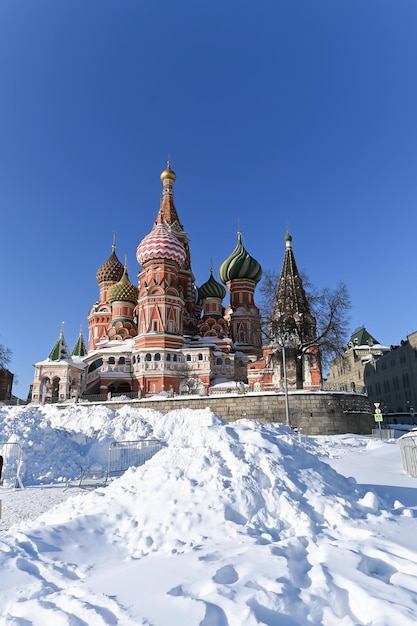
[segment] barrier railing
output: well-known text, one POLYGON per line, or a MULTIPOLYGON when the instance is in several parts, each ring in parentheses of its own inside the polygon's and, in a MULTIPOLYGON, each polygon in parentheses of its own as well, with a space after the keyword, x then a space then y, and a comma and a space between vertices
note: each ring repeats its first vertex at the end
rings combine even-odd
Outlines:
POLYGON ((400 447, 403 467, 407 474, 413 477, 417 477, 417 433, 408 433, 397 440, 400 447))
POLYGON ((67 481, 66 488, 75 487, 82 489, 91 489, 106 486, 111 479, 120 476, 130 467, 138 467, 142 465, 156 454, 162 447, 161 441, 155 439, 141 439, 143 440, 121 441, 115 441, 110 444, 108 452, 108 461, 107 470, 91 470, 85 469, 79 466, 80 470, 79 476, 72 480, 67 481))
POLYGON ((22 448, 19 442, 0 442, 0 486, 4 486, 16 488, 17 487, 24 488, 20 477, 20 472, 22 464, 22 448))
POLYGON ((160 450, 162 446, 160 441, 156 439, 144 439, 146 440, 126 441, 113 441, 109 447, 108 456, 108 465, 107 474, 108 478, 120 475, 126 471, 130 467, 138 467, 143 464, 152 457, 160 450))

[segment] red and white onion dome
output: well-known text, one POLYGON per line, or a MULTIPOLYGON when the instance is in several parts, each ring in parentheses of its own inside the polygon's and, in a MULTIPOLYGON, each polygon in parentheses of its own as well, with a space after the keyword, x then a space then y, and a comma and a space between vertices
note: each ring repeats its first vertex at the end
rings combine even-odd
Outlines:
POLYGON ((113 243, 111 254, 107 260, 97 269, 96 277, 98 284, 105 282, 118 282, 121 278, 123 274, 124 267, 116 255, 115 250, 115 246, 113 243))
POLYGON ((169 232, 163 223, 161 213, 156 224, 152 231, 144 238, 137 248, 136 257, 139 264, 143 266, 148 261, 155 259, 174 260, 180 265, 184 264, 186 257, 186 252, 182 243, 173 235, 169 232))

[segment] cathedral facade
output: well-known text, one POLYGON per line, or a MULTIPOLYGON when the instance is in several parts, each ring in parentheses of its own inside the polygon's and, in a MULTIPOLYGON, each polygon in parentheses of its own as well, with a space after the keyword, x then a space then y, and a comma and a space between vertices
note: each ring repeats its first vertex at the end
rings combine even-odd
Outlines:
MULTIPOLYGON (((216 280, 211 269, 208 280, 197 288, 192 270, 188 238, 178 216, 174 200, 175 174, 169 164, 160 176, 163 188, 159 211, 150 233, 137 245, 136 256, 140 268, 137 286, 130 281, 127 268, 118 258, 113 244, 110 256, 97 270, 98 300, 92 305, 88 314, 88 341, 86 346, 81 332, 71 353, 65 341, 63 328, 47 359, 36 364, 32 390, 32 402, 56 401, 93 396, 107 398, 111 395, 125 394, 141 397, 157 394, 170 395, 188 393, 207 395, 217 382, 229 381, 231 386, 246 385, 246 389, 260 391, 281 386, 284 380, 282 367, 278 367, 270 339, 264 348, 260 312, 255 303, 255 290, 262 276, 261 265, 246 251, 239 231, 234 249, 218 270, 221 283, 216 280), (228 295, 228 305, 222 305, 228 295)), ((303 299, 297 274, 285 278, 284 293, 290 292, 290 278, 297 294, 296 311, 287 298, 283 304, 287 317, 300 318, 308 332, 315 332, 314 318, 308 318, 309 311, 300 311, 300 301, 308 307, 303 299)), ((306 359, 303 372, 308 388, 315 388, 320 363, 311 356, 306 359)), ((278 289, 274 317, 278 315, 282 296, 278 289)), ((295 261, 289 269, 294 271, 295 261)), ((291 384, 289 376, 285 382, 291 384)))

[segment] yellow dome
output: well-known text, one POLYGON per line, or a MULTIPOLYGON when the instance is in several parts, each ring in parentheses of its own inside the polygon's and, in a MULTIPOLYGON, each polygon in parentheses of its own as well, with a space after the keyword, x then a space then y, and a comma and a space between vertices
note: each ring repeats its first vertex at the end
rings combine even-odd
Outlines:
POLYGON ((161 173, 160 177, 161 181, 166 180, 164 179, 169 178, 173 180, 174 182, 176 179, 176 175, 172 169, 170 167, 170 161, 168 161, 167 166, 167 168, 161 173))

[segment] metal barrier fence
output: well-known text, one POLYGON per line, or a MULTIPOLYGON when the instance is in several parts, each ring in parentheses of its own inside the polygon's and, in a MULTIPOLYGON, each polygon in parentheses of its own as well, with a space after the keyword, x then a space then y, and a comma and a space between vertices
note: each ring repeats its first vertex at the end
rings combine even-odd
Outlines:
POLYGON ((85 469, 80 466, 80 473, 78 477, 67 481, 66 488, 75 487, 83 489, 92 489, 106 486, 111 478, 120 476, 130 467, 137 467, 142 465, 161 449, 162 445, 160 441, 156 439, 142 439, 144 440, 120 441, 115 441, 110 444, 108 452, 108 465, 107 470, 89 470, 85 469))
POLYGON ((406 472, 408 474, 413 477, 417 477, 417 433, 408 433, 407 435, 403 435, 398 441, 399 446, 400 446, 403 468, 406 472))
POLYGON ((372 431, 372 435, 374 438, 378 438, 382 440, 394 439, 395 437, 395 433, 396 431, 394 429, 384 428, 373 429, 372 431))
POLYGON ((137 467, 143 464, 161 449, 162 446, 160 441, 156 439, 144 439, 146 440, 128 441, 115 441, 110 445, 108 453, 108 467, 107 474, 108 478, 120 475, 126 471, 130 467, 137 467))
POLYGON ((0 463, 1 467, 0 476, 0 486, 11 487, 15 488, 18 487, 24 488, 20 477, 20 473, 22 462, 22 449, 20 444, 16 442, 0 442, 0 456, 1 458, 0 463))

